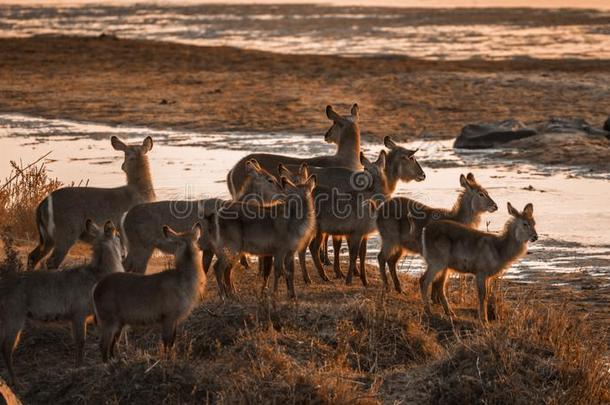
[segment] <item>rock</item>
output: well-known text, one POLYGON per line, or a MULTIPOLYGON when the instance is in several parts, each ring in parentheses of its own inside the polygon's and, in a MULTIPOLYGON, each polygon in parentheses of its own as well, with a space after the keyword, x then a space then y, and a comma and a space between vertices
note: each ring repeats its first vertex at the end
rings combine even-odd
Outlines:
POLYGON ((532 136, 538 133, 535 129, 528 127, 518 120, 510 119, 501 122, 491 123, 469 124, 464 127, 454 143, 455 148, 475 149, 488 148, 492 148, 504 143, 532 136))
POLYGON ((605 122, 603 126, 603 129, 606 131, 610 133, 610 117, 608 117, 608 118, 605 122))
POLYGON ((504 144, 513 141, 537 135, 549 134, 560 136, 568 134, 579 134, 587 136, 604 136, 610 139, 610 131, 606 128, 610 126, 610 118, 604 125, 604 129, 595 128, 582 118, 574 118, 552 117, 547 120, 526 124, 514 119, 510 119, 500 122, 472 124, 466 125, 454 142, 454 148, 477 149, 498 147, 504 144))

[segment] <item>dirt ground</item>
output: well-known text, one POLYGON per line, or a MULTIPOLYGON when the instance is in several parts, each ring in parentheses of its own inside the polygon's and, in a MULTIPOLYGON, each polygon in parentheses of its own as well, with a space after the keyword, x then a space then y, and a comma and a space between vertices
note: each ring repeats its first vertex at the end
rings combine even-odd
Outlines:
POLYGON ((413 138, 425 129, 428 137, 448 138, 456 136, 464 124, 515 117, 526 122, 552 116, 579 116, 600 127, 610 111, 610 61, 516 59, 504 61, 472 60, 453 62, 415 60, 402 57, 376 57, 354 58, 307 55, 285 55, 223 47, 202 47, 160 42, 118 39, 114 38, 34 37, 0 39, 0 111, 27 113, 46 117, 202 131, 294 131, 318 135, 328 127, 323 108, 331 103, 344 110, 355 101, 360 104, 363 135, 370 137, 394 136, 402 140, 413 138))

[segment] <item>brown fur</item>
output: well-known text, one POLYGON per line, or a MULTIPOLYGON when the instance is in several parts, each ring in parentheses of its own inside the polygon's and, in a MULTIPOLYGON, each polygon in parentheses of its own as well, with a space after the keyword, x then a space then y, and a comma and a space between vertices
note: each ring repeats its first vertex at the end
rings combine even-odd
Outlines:
MULTIPOLYGON (((315 227, 315 214, 312 197, 312 191, 315 184, 315 175, 296 185, 282 176, 282 182, 286 195, 286 202, 269 207, 237 202, 222 208, 214 215, 206 218, 206 230, 213 234, 213 244, 218 257, 215 269, 219 290, 222 296, 226 296, 234 291, 230 278, 230 273, 238 257, 243 253, 273 257, 275 276, 273 291, 277 291, 279 277, 285 272, 289 297, 295 297, 293 273, 294 253, 304 247, 310 239, 315 227)), ((264 272, 264 286, 266 288, 269 272, 264 272)))
POLYGON ((326 115, 334 123, 324 137, 327 141, 339 144, 335 155, 321 156, 309 158, 298 158, 281 155, 258 153, 249 155, 240 160, 229 172, 227 176, 227 183, 231 196, 235 197, 245 178, 244 162, 250 159, 256 159, 261 166, 272 173, 276 173, 279 164, 300 166, 303 162, 311 166, 328 167, 343 167, 355 170, 361 169, 359 158, 360 152, 360 128, 358 122, 359 107, 355 103, 351 110, 351 116, 344 117, 337 114, 329 104, 326 109, 326 115))
POLYGON ((29 271, 21 273, 15 273, 0 281, 0 346, 12 383, 16 381, 12 366, 12 354, 27 318, 40 321, 56 321, 71 322, 76 348, 76 366, 82 363, 86 331, 86 321, 93 313, 90 297, 90 292, 94 285, 106 275, 123 271, 121 260, 122 247, 119 236, 111 221, 107 222, 102 231, 92 221, 86 220, 85 231, 93 242, 93 254, 89 264, 60 271, 48 272, 29 271))
POLYGON ((496 234, 480 231, 455 222, 446 220, 434 222, 425 227, 422 235, 423 255, 427 265, 426 271, 420 279, 420 286, 422 298, 426 311, 430 312, 429 304, 427 298, 429 287, 433 280, 439 279, 441 283, 440 298, 445 311, 448 316, 454 316, 447 302, 445 291, 445 283, 450 270, 475 275, 479 301, 479 319, 483 322, 487 322, 487 302, 490 280, 500 275, 516 260, 526 252, 528 241, 536 241, 538 237, 533 216, 533 204, 527 204, 521 213, 516 210, 508 202, 508 211, 513 217, 507 221, 504 229, 500 234, 496 234))
POLYGON ((380 273, 385 289, 389 289, 385 268, 387 262, 396 292, 402 292, 396 272, 396 264, 406 252, 421 253, 421 232, 424 227, 433 221, 445 219, 456 221, 472 227, 478 226, 481 215, 485 212, 493 212, 497 210, 497 206, 482 186, 477 183, 473 175, 469 172, 468 176, 460 175, 460 184, 464 189, 460 194, 452 209, 432 208, 411 199, 403 197, 396 197, 389 200, 381 206, 377 221, 378 230, 383 243, 378 257, 380 273))
MULTIPOLYGON (((176 248, 175 244, 171 244, 164 236, 162 230, 164 224, 179 232, 187 231, 196 222, 201 220, 207 215, 215 213, 220 207, 229 201, 216 198, 194 201, 161 201, 142 204, 136 206, 129 210, 121 224, 121 231, 128 247, 128 254, 124 264, 127 272, 145 273, 147 264, 155 248, 167 253, 173 254, 176 248)), ((263 203, 271 203, 283 198, 283 192, 280 185, 275 177, 260 166, 254 159, 246 161, 246 168, 247 178, 237 196, 237 201, 253 200, 263 203)), ((213 249, 209 241, 209 235, 204 233, 198 242, 203 253, 203 269, 207 273, 214 255, 213 249)))
POLYGON ((201 253, 197 245, 201 232, 201 226, 197 222, 189 232, 177 233, 167 226, 162 227, 164 234, 170 243, 178 245, 175 256, 175 268, 151 275, 145 275, 130 273, 113 274, 100 281, 94 288, 92 293, 95 315, 99 325, 101 334, 100 347, 104 362, 114 355, 114 347, 124 325, 138 325, 161 324, 163 345, 165 350, 172 347, 175 339, 177 324, 186 318, 203 297, 206 281, 201 262, 201 253))
POLYGON ((46 262, 46 267, 50 269, 58 268, 69 250, 78 239, 87 240, 83 227, 85 220, 89 218, 99 223, 109 219, 116 224, 120 224, 121 216, 132 207, 138 204, 155 200, 155 194, 152 182, 147 152, 153 147, 153 140, 148 136, 141 145, 127 145, 114 136, 110 139, 114 150, 123 151, 125 155, 122 170, 127 174, 127 185, 115 188, 69 187, 62 188, 53 192, 42 201, 37 208, 36 216, 40 239, 39 245, 30 254, 28 260, 28 267, 32 269, 36 267, 37 263, 52 251, 51 255, 46 262))

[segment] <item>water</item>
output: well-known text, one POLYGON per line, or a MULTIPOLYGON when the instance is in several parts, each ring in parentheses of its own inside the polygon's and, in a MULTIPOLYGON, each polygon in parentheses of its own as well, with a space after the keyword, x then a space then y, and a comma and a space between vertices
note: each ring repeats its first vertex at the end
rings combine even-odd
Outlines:
MULTIPOLYGON (((124 175, 120 169, 122 154, 112 149, 109 142, 110 135, 115 135, 133 142, 150 135, 156 141, 150 156, 157 193, 160 199, 181 198, 229 197, 225 182, 227 171, 242 157, 249 153, 263 151, 301 156, 333 153, 334 146, 324 143, 321 138, 288 133, 213 133, 209 134, 155 130, 135 127, 115 127, 90 123, 38 118, 15 114, 0 114, 0 148, 4 155, 30 162, 52 150, 46 164, 50 173, 66 183, 88 181, 91 186, 113 187, 124 183, 124 175)), ((459 174, 472 171, 479 182, 485 186, 500 208, 498 212, 485 217, 481 228, 499 231, 508 217, 505 209, 507 200, 520 209, 528 202, 534 203, 540 241, 530 245, 530 254, 510 270, 509 277, 532 277, 543 271, 565 272, 583 270, 596 274, 610 275, 610 215, 607 198, 610 193, 610 174, 599 174, 595 177, 586 177, 570 167, 554 174, 545 168, 523 164, 506 167, 506 163, 488 158, 488 151, 454 153, 450 141, 432 142, 423 140, 410 143, 406 147, 419 147, 418 158, 427 174, 426 181, 419 183, 400 184, 396 194, 409 196, 432 206, 449 207, 454 203, 459 187, 459 174), (531 185, 535 191, 524 190, 531 185)), ((406 271, 422 271, 421 258, 410 258, 402 261, 401 268, 406 271)), ((382 146, 365 142, 363 148, 372 160, 382 146)), ((369 244, 369 258, 373 261, 379 246, 378 237, 371 237, 369 244)), ((11 171, 6 161, 0 169, 0 178, 7 177, 11 171)))
MULTIPOLYGON (((473 9, 449 10, 424 10, 420 9, 313 5, 157 5, 148 3, 135 6, 101 5, 73 6, 0 6, 0 36, 25 36, 46 34, 83 35, 115 34, 120 37, 167 41, 199 45, 223 45, 285 53, 310 54, 333 54, 349 56, 376 55, 406 55, 411 57, 436 60, 479 59, 508 59, 518 57, 547 58, 576 58, 593 59, 610 57, 610 18, 607 13, 584 10, 559 13, 547 10, 495 10, 473 9)), ((379 4, 368 2, 368 6, 379 4)))

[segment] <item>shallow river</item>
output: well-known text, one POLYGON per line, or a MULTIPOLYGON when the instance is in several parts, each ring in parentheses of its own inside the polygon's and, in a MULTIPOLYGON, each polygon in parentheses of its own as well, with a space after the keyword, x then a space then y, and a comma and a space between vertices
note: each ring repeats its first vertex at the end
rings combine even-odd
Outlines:
MULTIPOLYGON (((120 169, 122 154, 113 150, 108 140, 112 134, 135 142, 150 134, 156 142, 150 156, 158 198, 201 198, 213 196, 229 197, 225 182, 227 171, 242 157, 256 150, 300 156, 332 153, 335 146, 324 143, 322 138, 290 133, 213 133, 209 134, 152 130, 133 127, 113 127, 99 124, 37 118, 14 114, 0 114, 0 148, 3 157, 0 168, 0 179, 10 175, 9 159, 30 162, 51 151, 46 163, 50 174, 65 183, 87 183, 93 186, 115 186, 124 183, 124 174, 120 169)), ((454 151, 450 141, 434 142, 422 140, 405 145, 421 148, 417 155, 428 177, 421 183, 400 184, 396 194, 407 195, 432 206, 449 207, 454 203, 459 187, 459 174, 472 171, 480 183, 485 186, 500 208, 498 212, 484 217, 482 228, 494 231, 501 229, 508 216, 505 209, 507 200, 521 209, 527 202, 533 202, 540 241, 530 245, 530 254, 508 272, 511 277, 527 277, 535 272, 550 271, 560 272, 585 270, 593 274, 610 275, 610 210, 607 203, 610 192, 610 173, 598 173, 594 176, 584 174, 573 168, 563 168, 556 173, 540 167, 524 164, 507 166, 504 162, 488 158, 489 151, 454 151), (531 185, 535 191, 526 190, 531 185)), ((422 260, 407 258, 400 264, 404 271, 421 271, 422 260)), ((364 141, 363 148, 372 160, 382 145, 364 141)), ((369 243, 369 257, 373 261, 379 245, 378 237, 372 237, 369 243)))
POLYGON ((577 11, 573 16, 558 20, 555 15, 537 10, 525 11, 516 9, 503 11, 500 19, 494 10, 472 9, 436 11, 405 8, 379 8, 383 5, 426 7, 459 7, 512 6, 545 7, 608 8, 608 2, 565 2, 561 4, 548 1, 528 2, 467 2, 416 2, 363 0, 354 2, 370 7, 354 7, 344 0, 341 7, 332 7, 327 4, 273 5, 247 4, 207 5, 192 1, 168 3, 140 2, 136 5, 120 6, 118 1, 100 1, 95 4, 64 6, 51 1, 35 6, 0 6, 0 36, 61 35, 99 35, 103 33, 121 37, 185 43, 199 45, 222 45, 284 53, 356 55, 401 55, 434 60, 535 58, 573 58, 596 59, 610 58, 610 27, 603 18, 606 14, 588 10, 577 11), (600 18, 584 23, 579 17, 594 15, 600 18))

